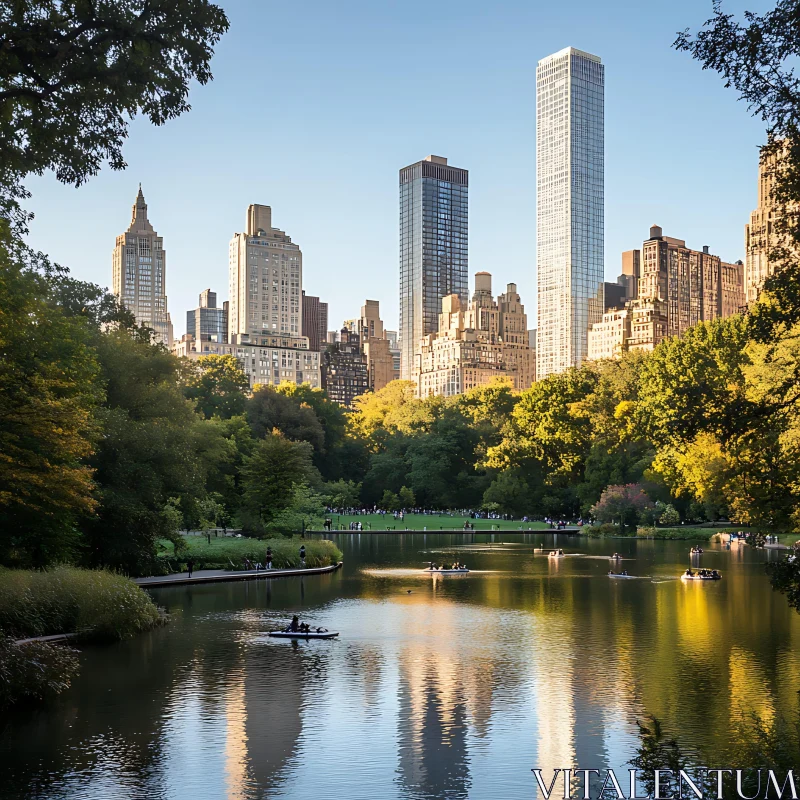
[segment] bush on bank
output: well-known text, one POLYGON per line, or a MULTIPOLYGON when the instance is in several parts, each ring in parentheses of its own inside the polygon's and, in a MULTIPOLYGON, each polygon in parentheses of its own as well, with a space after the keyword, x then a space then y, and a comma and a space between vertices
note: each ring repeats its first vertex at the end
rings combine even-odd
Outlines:
POLYGON ((152 628, 163 622, 163 616, 147 593, 126 577, 102 570, 86 570, 68 567, 59 567, 47 572, 0 569, 0 632, 13 639, 65 633, 77 633, 81 638, 97 640, 120 640, 152 628))
POLYGON ((77 652, 71 648, 39 642, 33 642, 23 645, 17 645, 10 639, 0 634, 0 709, 16 703, 47 700, 69 687, 79 668, 77 652))
POLYGON ((206 538, 201 536, 184 536, 185 548, 176 556, 173 543, 165 540, 161 542, 161 552, 159 556, 160 575, 185 570, 188 559, 194 559, 194 569, 243 569, 245 559, 264 565, 267 547, 272 548, 273 568, 288 568, 300 566, 299 550, 301 545, 306 545, 306 567, 321 567, 334 565, 342 559, 342 553, 331 540, 291 538, 269 539, 265 540, 248 538, 216 537, 212 535, 210 545, 206 538))

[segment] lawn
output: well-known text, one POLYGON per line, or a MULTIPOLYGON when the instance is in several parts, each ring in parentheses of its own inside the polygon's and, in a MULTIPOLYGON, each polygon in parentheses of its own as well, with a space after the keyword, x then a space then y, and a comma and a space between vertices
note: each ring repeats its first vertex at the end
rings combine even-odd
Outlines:
POLYGON ((490 519, 472 519, 467 515, 452 515, 444 513, 440 515, 406 514, 403 521, 395 520, 392 514, 342 515, 337 514, 327 515, 333 522, 334 530, 349 530, 350 522, 361 522, 365 531, 407 530, 422 531, 426 528, 428 531, 451 530, 463 531, 465 521, 474 524, 476 532, 504 531, 509 532, 551 530, 547 524, 542 522, 527 522, 490 519))

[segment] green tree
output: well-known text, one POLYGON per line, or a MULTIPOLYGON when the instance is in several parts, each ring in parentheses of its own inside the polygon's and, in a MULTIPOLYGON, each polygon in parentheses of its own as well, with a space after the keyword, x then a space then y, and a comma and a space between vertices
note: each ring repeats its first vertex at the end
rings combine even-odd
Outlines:
POLYGON ((524 477, 515 469, 508 469, 497 474, 490 485, 485 491, 482 499, 484 508, 489 504, 494 504, 501 513, 506 513, 515 516, 523 516, 528 512, 532 504, 530 489, 524 477))
POLYGON ((277 432, 267 435, 256 443, 251 454, 246 460, 242 469, 242 522, 246 529, 258 533, 263 533, 268 525, 276 516, 290 505, 297 485, 306 485, 312 476, 313 472, 311 445, 306 442, 294 442, 277 432))
POLYGON ((259 439, 269 435, 275 430, 280 431, 285 437, 294 441, 303 441, 309 443, 314 451, 324 450, 325 440, 325 431, 311 407, 269 385, 258 385, 247 402, 246 415, 254 436, 259 439))
POLYGON ((102 431, 96 450, 88 462, 95 470, 98 504, 96 514, 82 524, 88 549, 87 559, 92 564, 118 568, 139 575, 155 557, 158 538, 175 538, 171 517, 163 512, 170 498, 178 498, 184 517, 204 495, 207 465, 202 453, 217 451, 208 437, 214 437, 215 429, 205 424, 183 395, 178 360, 162 348, 120 329, 100 336, 96 345, 106 391, 105 401, 96 411, 96 420, 102 431))
POLYGON ((97 430, 94 410, 104 394, 98 379, 100 368, 92 346, 93 334, 87 320, 65 314, 53 301, 47 279, 29 271, 13 257, 8 245, 10 234, 0 232, 0 408, 0 563, 40 566, 74 556, 78 541, 76 526, 79 518, 94 511, 92 468, 85 462, 93 451, 97 430))
POLYGON ((680 515, 679 513, 672 504, 667 504, 661 512, 658 519, 659 523, 665 526, 672 526, 680 524, 680 515))
POLYGON ((415 507, 416 503, 414 492, 406 486, 402 486, 399 492, 398 497, 400 508, 407 509, 415 507))
POLYGON ((289 536, 310 528, 320 528, 325 509, 323 497, 304 484, 295 484, 290 497, 290 503, 275 515, 267 526, 268 532, 274 532, 289 536))
POLYGON ((26 195, 21 182, 27 174, 54 171, 58 180, 78 186, 97 173, 106 160, 114 170, 126 167, 121 148, 131 119, 140 113, 158 126, 190 109, 187 98, 191 80, 205 85, 212 77, 209 64, 214 47, 229 25, 223 10, 207 0, 116 0, 101 3, 33 0, 5 5, 0 11, 0 39, 3 43, 0 72, 0 198, 7 216, 15 210, 15 201, 26 195))
POLYGON ((400 501, 398 495, 388 489, 384 490, 378 507, 384 510, 392 512, 400 510, 400 501))
POLYGON ((324 488, 324 495, 328 504, 333 508, 342 509, 355 507, 359 504, 361 485, 351 481, 341 480, 327 483, 324 488))
POLYGON ((203 355, 195 361, 189 361, 186 365, 187 374, 184 389, 185 396, 193 401, 198 411, 207 419, 217 416, 224 420, 244 413, 246 397, 249 392, 249 381, 236 358, 231 355, 203 355))

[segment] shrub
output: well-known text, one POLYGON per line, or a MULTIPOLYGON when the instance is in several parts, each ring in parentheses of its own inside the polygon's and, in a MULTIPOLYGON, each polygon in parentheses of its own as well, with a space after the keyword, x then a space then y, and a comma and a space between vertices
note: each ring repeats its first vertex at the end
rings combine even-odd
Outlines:
POLYGON ((141 631, 151 629, 163 621, 163 617, 148 595, 128 578, 102 570, 85 570, 67 567, 60 567, 48 572, 13 570, 0 570, 0 632, 15 638, 31 637, 61 633, 77 633, 83 638, 114 640, 127 638, 141 631))
POLYGON ((603 523, 603 524, 584 527, 583 531, 590 537, 601 538, 599 537, 614 536, 620 536, 620 529, 617 524, 609 523, 603 523))
POLYGON ((673 540, 710 540, 714 532, 713 530, 705 529, 700 529, 695 527, 673 528, 659 528, 646 526, 644 527, 640 526, 636 532, 636 536, 640 538, 668 539, 673 540))
POLYGON ((189 558, 194 558, 194 569, 237 569, 242 567, 245 558, 264 564, 266 550, 269 546, 272 550, 274 568, 299 567, 299 549, 301 545, 306 545, 306 567, 320 567, 333 565, 342 559, 342 554, 332 541, 319 539, 281 538, 264 540, 248 538, 212 537, 210 545, 205 537, 189 536, 185 538, 187 547, 176 556, 171 542, 163 541, 162 568, 159 575, 183 570, 189 558))
POLYGON ((0 709, 14 703, 49 699, 69 687, 79 668, 77 652, 71 648, 39 642, 33 642, 23 645, 18 645, 0 634, 0 709))

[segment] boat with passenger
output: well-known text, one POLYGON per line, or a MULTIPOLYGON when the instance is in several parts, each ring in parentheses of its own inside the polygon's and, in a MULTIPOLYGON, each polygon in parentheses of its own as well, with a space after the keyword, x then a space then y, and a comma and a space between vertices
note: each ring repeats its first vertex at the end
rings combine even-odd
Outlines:
POLYGON ((690 554, 693 555, 699 555, 704 553, 704 551, 701 547, 697 546, 695 546, 690 549, 690 554))
POLYGON ((326 629, 320 629, 307 632, 275 631, 268 632, 268 636, 275 638, 296 639, 331 639, 339 636, 339 632, 333 632, 326 629))
POLYGON ((609 560, 613 560, 618 561, 623 559, 622 555, 616 552, 609 556, 609 560))
POLYGON ((607 577, 614 579, 631 579, 637 577, 628 574, 625 570, 620 573, 616 573, 610 570, 607 577))
POLYGON ((561 549, 557 550, 554 550, 549 553, 548 557, 551 558, 561 558, 565 557, 564 551, 561 549))
POLYGON ((713 570, 703 569, 695 571, 688 569, 681 575, 681 580, 686 581, 713 581, 720 580, 722 577, 718 570, 714 569, 713 570))
POLYGON ((453 566, 447 567, 444 565, 437 565, 431 562, 427 568, 423 570, 423 572, 439 574, 467 574, 470 570, 465 565, 458 563, 451 565, 453 566))
POLYGON ((296 639, 331 639, 337 637, 340 633, 329 631, 327 628, 321 627, 312 628, 308 623, 301 623, 297 615, 294 615, 288 626, 282 630, 268 632, 268 636, 275 638, 296 639))

